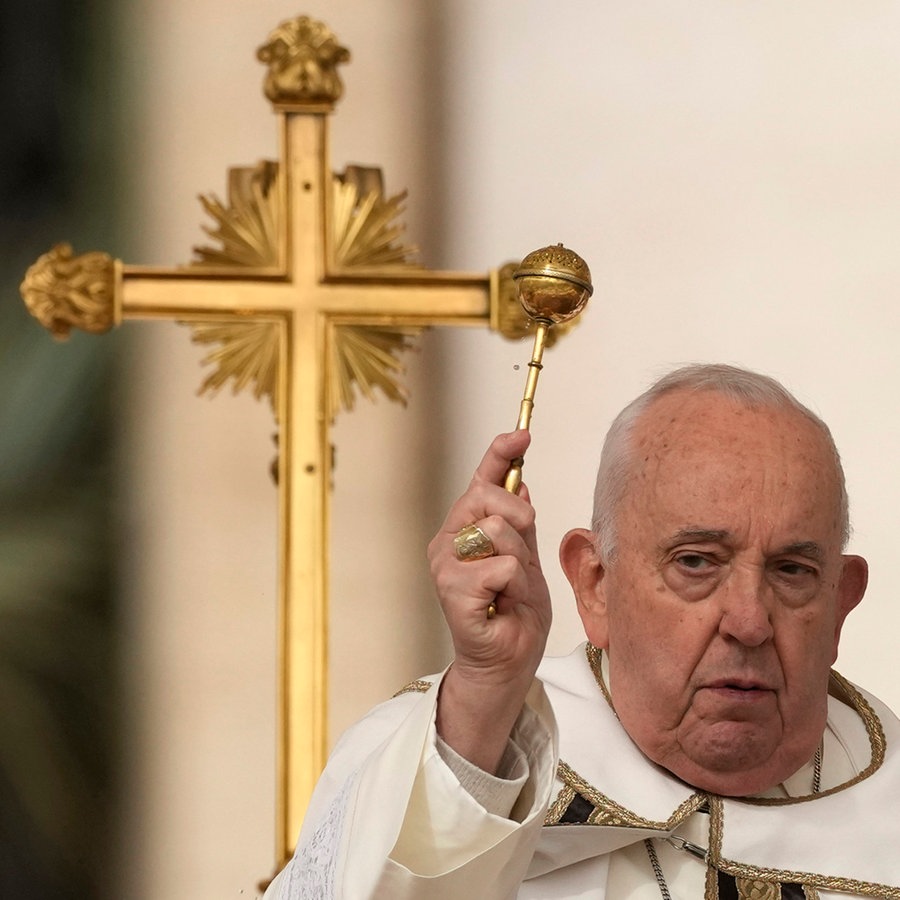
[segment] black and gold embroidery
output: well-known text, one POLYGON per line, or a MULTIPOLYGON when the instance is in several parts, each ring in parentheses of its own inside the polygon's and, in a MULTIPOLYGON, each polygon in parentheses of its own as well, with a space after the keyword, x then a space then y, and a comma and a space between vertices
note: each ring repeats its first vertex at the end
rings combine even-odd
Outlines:
POLYGON ((671 831, 698 809, 706 802, 706 794, 699 792, 692 795, 680 805, 666 821, 654 822, 637 815, 593 787, 564 762, 560 761, 557 768, 557 777, 563 785, 544 820, 546 826, 581 824, 629 827, 662 831, 671 831))

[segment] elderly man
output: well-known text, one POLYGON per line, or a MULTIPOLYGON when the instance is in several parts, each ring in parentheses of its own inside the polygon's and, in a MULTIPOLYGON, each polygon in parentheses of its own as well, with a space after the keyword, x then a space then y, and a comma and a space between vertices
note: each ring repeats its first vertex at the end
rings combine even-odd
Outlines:
POLYGON ((574 529, 562 541, 560 558, 574 592, 588 642, 566 658, 541 660, 552 615, 526 487, 514 495, 501 487, 511 460, 525 452, 529 435, 518 432, 497 437, 428 549, 433 576, 456 652, 450 668, 380 706, 342 738, 316 791, 293 862, 269 889, 275 898, 571 898, 900 897, 900 723, 881 703, 832 672, 844 619, 862 598, 868 573, 864 559, 843 553, 849 530, 843 471, 828 428, 773 380, 728 366, 696 366, 672 372, 624 410, 610 429, 599 466, 592 530, 574 529))

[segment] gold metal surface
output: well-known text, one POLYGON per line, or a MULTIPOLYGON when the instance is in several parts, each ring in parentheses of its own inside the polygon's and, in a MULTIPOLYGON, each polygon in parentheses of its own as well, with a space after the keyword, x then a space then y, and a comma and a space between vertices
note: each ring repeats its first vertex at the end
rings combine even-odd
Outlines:
POLYGON ((384 199, 378 169, 353 167, 336 176, 329 163, 328 116, 343 90, 336 68, 350 56, 324 24, 301 16, 275 29, 257 54, 269 67, 264 87, 279 116, 279 160, 230 170, 227 204, 208 196, 201 203, 215 223, 206 230, 214 245, 196 248, 192 265, 171 268, 125 265, 100 252, 74 257, 67 244, 53 249, 29 269, 21 290, 30 310, 56 336, 64 337, 72 326, 99 333, 127 319, 174 319, 191 325, 194 340, 213 347, 205 361, 215 367, 201 389, 247 389, 270 400, 279 429, 279 739, 276 841, 277 865, 287 860, 326 754, 329 491, 332 477, 329 425, 339 408, 351 408, 356 390, 369 397, 377 387, 392 399, 404 401, 399 354, 422 328, 438 325, 489 326, 515 338, 529 322, 523 311, 498 313, 498 292, 512 275, 429 271, 411 263, 413 248, 400 244, 403 195, 384 199))
MULTIPOLYGON (((221 246, 195 247, 193 267, 207 269, 277 267, 282 251, 279 240, 284 220, 279 163, 266 160, 255 167, 230 169, 228 204, 213 196, 201 197, 201 203, 217 225, 203 229, 221 246)), ((343 173, 333 175, 333 216, 332 229, 336 268, 348 270, 365 266, 385 271, 422 270, 414 262, 415 248, 397 243, 405 228, 397 221, 403 210, 404 193, 386 199, 381 195, 383 180, 379 168, 351 166, 343 173)), ((357 389, 368 399, 373 399, 377 387, 390 399, 406 404, 407 394, 398 377, 405 371, 399 354, 410 347, 424 326, 388 327, 384 326, 335 325, 326 364, 328 368, 326 408, 331 419, 342 409, 352 410, 357 389)), ((268 396, 276 409, 278 332, 275 322, 193 323, 193 340, 198 343, 219 343, 223 346, 206 356, 203 363, 218 366, 201 386, 201 392, 216 391, 231 379, 235 393, 252 384, 255 397, 268 396)))
POLYGON ((275 104, 322 104, 331 107, 343 94, 343 85, 337 70, 338 64, 349 61, 349 51, 340 45, 332 31, 323 23, 303 15, 280 24, 269 36, 266 43, 257 50, 257 58, 270 67, 264 83, 264 93, 275 104))
POLYGON ((220 242, 220 247, 194 247, 194 266, 213 269, 217 266, 254 268, 275 268, 283 266, 281 235, 285 218, 284 193, 281 189, 279 165, 274 161, 263 161, 253 167, 237 167, 229 169, 227 206, 213 195, 201 195, 200 200, 205 210, 216 222, 215 227, 205 226, 204 230, 214 240, 220 242))
POLYGON ((491 540, 480 527, 473 523, 461 528, 453 539, 455 556, 461 561, 476 561, 496 555, 496 550, 491 540))
POLYGON ((199 344, 219 344, 201 361, 206 365, 216 365, 216 370, 207 377, 201 386, 200 393, 216 392, 233 378, 232 393, 237 393, 251 386, 256 400, 267 396, 274 411, 279 408, 278 383, 278 372, 280 348, 280 331, 278 321, 252 320, 246 321, 200 322, 192 324, 192 341, 199 344))
POLYGON ((105 253, 96 251, 74 256, 72 248, 68 243, 60 243, 43 255, 28 269, 20 288, 25 303, 32 315, 59 340, 66 340, 73 326, 93 334, 102 334, 120 322, 120 311, 117 302, 121 286, 121 264, 105 253))
MULTIPOLYGON (((581 312, 593 291, 589 268, 581 257, 559 244, 534 250, 527 255, 512 276, 517 288, 518 299, 523 309, 536 323, 532 357, 528 365, 528 374, 516 428, 526 430, 530 427, 538 379, 542 366, 542 359, 552 324, 570 322, 581 312)), ((517 493, 521 485, 524 459, 520 456, 512 461, 503 483, 507 491, 517 493)))
POLYGON ((406 192, 385 199, 382 194, 380 170, 351 167, 352 176, 347 173, 334 179, 334 263, 339 267, 377 266, 382 268, 393 266, 406 267, 413 266, 417 248, 396 243, 405 230, 397 220, 403 209, 406 192), (363 190, 361 186, 368 186, 369 190, 363 190))

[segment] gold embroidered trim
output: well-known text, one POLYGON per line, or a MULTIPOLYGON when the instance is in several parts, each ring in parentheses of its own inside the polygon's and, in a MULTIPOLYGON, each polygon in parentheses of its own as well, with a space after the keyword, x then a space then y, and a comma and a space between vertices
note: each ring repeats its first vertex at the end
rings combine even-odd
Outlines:
POLYGON ((740 798, 740 802, 761 806, 779 806, 795 803, 809 802, 844 790, 868 778, 881 767, 884 761, 886 749, 886 738, 881 723, 873 709, 856 688, 835 670, 830 673, 829 694, 854 710, 862 721, 868 736, 871 752, 869 765, 848 781, 817 793, 785 798, 740 798))
MULTIPOLYGON (((724 807, 721 798, 711 795, 695 795, 686 802, 690 803, 697 797, 710 800, 710 841, 706 893, 707 900, 718 900, 717 869, 743 880, 744 887, 749 893, 739 895, 748 897, 767 896, 757 892, 764 889, 754 885, 776 885, 782 883, 802 884, 808 900, 818 900, 818 889, 827 889, 896 900, 900 900, 900 887, 860 881, 855 879, 830 877, 819 874, 765 869, 723 859, 721 854, 724 807)), ((886 740, 882 725, 876 713, 857 689, 836 671, 831 670, 829 682, 829 694, 847 705, 859 715, 866 729, 871 749, 871 758, 868 766, 846 782, 815 794, 785 798, 741 798, 735 801, 761 806, 777 806, 810 801, 844 790, 868 778, 882 766, 885 757, 886 740)), ((601 801, 607 809, 622 810, 630 820, 622 823, 604 820, 600 824, 632 824, 636 827, 661 827, 657 824, 646 822, 586 785, 587 793, 566 777, 561 764, 557 774, 565 784, 572 784, 577 792, 599 807, 601 801)), ((602 651, 588 643, 586 647, 586 656, 597 684, 611 708, 615 711, 601 668, 602 651)), ((677 810, 669 821, 675 820, 679 814, 677 810)), ((554 807, 562 801, 562 791, 554 807)), ((566 811, 563 806, 560 816, 566 811)))
POLYGON ((900 887, 857 880, 849 878, 827 876, 816 873, 769 869, 739 863, 722 858, 721 851, 724 828, 724 805, 721 798, 713 796, 710 799, 710 826, 709 863, 721 871, 739 878, 770 883, 791 883, 803 885, 808 898, 816 895, 809 893, 817 889, 824 889, 892 900, 900 900, 900 887))
MULTIPOLYGON (((565 784, 558 793, 556 798, 549 808, 545 816, 544 825, 549 826, 559 824, 560 820, 577 794, 574 788, 565 784)), ((559 775, 559 768, 556 773, 559 775)))
POLYGON ((735 878, 737 894, 741 900, 780 900, 781 896, 781 885, 777 883, 769 883, 754 879, 735 878))
MULTIPOLYGON (((800 796, 779 798, 741 798, 741 802, 762 806, 778 806, 810 801, 842 791, 869 777, 883 765, 886 748, 886 740, 882 726, 875 712, 858 690, 848 681, 833 669, 830 674, 828 693, 855 711, 862 721, 868 735, 871 751, 871 757, 869 765, 848 781, 828 789, 800 796)), ((615 711, 611 697, 602 674, 602 651, 589 643, 586 646, 586 657, 597 684, 614 713, 615 711)))
POLYGON ((585 649, 587 659, 595 680, 603 695, 613 712, 615 713, 615 708, 611 697, 602 674, 602 650, 598 649, 588 642, 585 649))
POLYGON ((774 871, 770 873, 750 866, 732 865, 721 865, 720 870, 736 877, 751 879, 762 882, 764 878, 776 878, 780 882, 787 882, 803 884, 807 897, 811 896, 809 891, 819 888, 859 895, 896 900, 900 895, 900 889, 891 886, 845 878, 835 878, 808 873, 774 871))
POLYGON ((718 874, 715 868, 710 865, 707 860, 706 878, 704 900, 719 900, 718 881, 718 874))
POLYGON ((392 695, 392 699, 407 693, 423 693, 428 691, 434 683, 426 680, 414 680, 406 685, 394 694, 392 695))
POLYGON ((557 777, 564 785, 548 811, 544 825, 558 825, 567 808, 577 793, 594 806, 586 824, 592 825, 629 827, 665 831, 671 831, 703 805, 707 798, 705 793, 695 793, 685 800, 672 814, 668 820, 656 822, 641 817, 616 802, 592 786, 563 761, 559 761, 557 769, 557 777))

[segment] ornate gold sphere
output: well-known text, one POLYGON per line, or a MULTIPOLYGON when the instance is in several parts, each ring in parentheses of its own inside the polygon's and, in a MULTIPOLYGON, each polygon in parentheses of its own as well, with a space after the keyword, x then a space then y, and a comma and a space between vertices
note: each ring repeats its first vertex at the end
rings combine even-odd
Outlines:
POLYGON ((538 249, 528 254, 513 275, 518 291, 519 301, 528 315, 535 319, 555 324, 567 321, 580 313, 593 291, 590 272, 586 263, 578 254, 559 243, 538 249))

